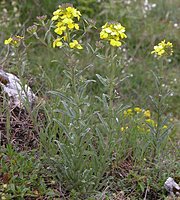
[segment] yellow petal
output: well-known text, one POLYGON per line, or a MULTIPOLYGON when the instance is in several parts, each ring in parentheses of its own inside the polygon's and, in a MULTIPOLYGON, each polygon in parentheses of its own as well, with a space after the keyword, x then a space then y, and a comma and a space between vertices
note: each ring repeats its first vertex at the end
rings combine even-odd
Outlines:
POLYGON ((79 43, 77 46, 77 49, 83 49, 83 48, 79 43))
POLYGON ((105 39, 108 38, 108 33, 106 33, 103 31, 101 32, 100 33, 100 37, 101 39, 105 39))
POLYGON ((74 48, 75 46, 76 45, 72 42, 70 43, 69 44, 70 48, 74 48))
POLYGON ((80 25, 76 24, 74 26, 76 30, 79 30, 79 26, 80 25))
POLYGON ((62 29, 61 28, 57 28, 53 31, 59 35, 62 35, 63 33, 62 29))
POLYGON ((74 28, 74 24, 73 23, 69 23, 68 26, 69 29, 73 29, 74 28))
POLYGON ((59 17, 60 16, 56 15, 51 18, 52 21, 56 21, 59 17))
POLYGON ((110 45, 119 47, 120 46, 123 44, 119 41, 117 41, 113 39, 110 40, 110 45))
POLYGON ((10 44, 13 39, 10 37, 10 38, 4 41, 4 43, 5 45, 10 44))

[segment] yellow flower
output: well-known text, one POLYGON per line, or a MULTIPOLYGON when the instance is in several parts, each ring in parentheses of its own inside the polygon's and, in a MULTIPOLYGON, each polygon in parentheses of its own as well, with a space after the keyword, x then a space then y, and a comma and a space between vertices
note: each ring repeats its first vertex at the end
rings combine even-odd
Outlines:
POLYGON ((142 124, 139 126, 138 124, 137 128, 138 130, 144 132, 145 131, 144 124, 142 124))
MULTIPOLYGON (((75 22, 80 20, 81 13, 70 4, 63 4, 59 6, 59 8, 55 11, 53 13, 54 16, 50 19, 53 21, 55 21, 55 27, 54 32, 62 37, 64 41, 70 42, 69 41, 71 37, 71 34, 73 30, 79 30, 79 25, 75 22)), ((74 40, 74 41, 69 43, 70 48, 73 48, 82 49, 82 46, 76 41, 78 40, 74 40)), ((62 45, 59 40, 58 43, 59 41, 58 45, 62 46, 62 45)), ((53 42, 53 47, 56 46, 58 46, 54 43, 53 42)))
POLYGON ((145 117, 150 118, 151 116, 150 110, 146 110, 145 112, 144 110, 144 115, 145 117))
POLYGON ((124 111, 123 113, 126 117, 127 115, 127 111, 124 111))
POLYGON ((138 107, 136 107, 135 106, 134 111, 138 113, 142 112, 142 109, 138 107))
POLYGON ((129 128, 128 126, 124 127, 121 127, 121 131, 123 132, 129 128))
POLYGON ((151 125, 151 126, 156 127, 156 122, 155 124, 154 120, 150 119, 146 119, 146 122, 151 125))
POLYGON ((158 44, 159 45, 154 46, 154 51, 151 52, 151 54, 154 54, 160 57, 163 56, 172 55, 173 51, 173 46, 171 42, 167 42, 167 44, 165 40, 164 40, 162 41, 158 44))
POLYGON ((151 131, 151 129, 147 129, 147 133, 150 133, 151 131))
POLYGON ((54 15, 51 19, 51 20, 56 21, 59 17, 61 14, 62 10, 61 9, 57 9, 57 10, 53 12, 53 16, 54 15))
POLYGON ((69 43, 70 48, 72 48, 83 49, 83 47, 79 44, 77 40, 72 40, 74 41, 69 43))
POLYGON ((15 38, 21 39, 25 39, 24 38, 23 36, 16 35, 15 38))
POLYGON ((76 22, 74 25, 74 26, 76 30, 79 30, 79 26, 76 22))
POLYGON ((165 125, 164 124, 163 129, 167 129, 168 127, 169 126, 165 125))
POLYGON ((79 11, 72 7, 68 7, 67 6, 66 11, 72 15, 72 17, 76 17, 79 21, 81 14, 79 11))
POLYGON ((13 39, 11 37, 3 42, 5 43, 3 44, 7 45, 11 43, 13 39))
POLYGON ((51 18, 52 21, 56 21, 59 17, 59 16, 55 14, 55 12, 52 14, 56 15, 51 18))
POLYGON ((53 48, 62 46, 63 45, 60 38, 57 38, 57 39, 53 41, 53 48))
POLYGON ((62 23, 67 24, 72 24, 73 22, 73 20, 69 18, 66 18, 62 20, 62 23))
POLYGON ((101 39, 105 39, 108 38, 108 33, 107 33, 103 31, 101 31, 100 36, 101 39))
POLYGON ((64 4, 60 5, 58 9, 55 11, 53 13, 54 16, 50 19, 53 21, 58 21, 56 20, 60 21, 64 19, 67 20, 67 19, 70 20, 74 20, 72 19, 77 18, 78 22, 80 19, 81 13, 70 4, 64 4))
POLYGON ((5 43, 3 44, 7 45, 11 45, 15 47, 19 47, 21 40, 25 37, 17 35, 12 37, 11 37, 3 42, 5 43))
POLYGON ((121 128, 122 133, 125 129, 124 127, 121 127, 121 128))
POLYGON ((127 116, 131 116, 133 114, 133 110, 130 108, 126 110, 123 112, 123 113, 125 117, 127 116))
POLYGON ((66 27, 64 26, 62 26, 57 28, 53 31, 59 35, 62 35, 64 31, 65 29, 66 31, 66 27))
POLYGON ((133 110, 132 109, 128 109, 127 112, 129 114, 131 114, 133 110))
POLYGON ((112 46, 117 46, 118 47, 122 45, 123 44, 119 41, 112 39, 111 38, 110 43, 112 46))
POLYGON ((125 31, 125 27, 124 27, 119 23, 106 23, 106 24, 102 26, 102 29, 100 33, 100 39, 109 41, 110 45, 113 46, 114 46, 118 47, 122 45, 121 40, 128 37, 126 36, 125 31))

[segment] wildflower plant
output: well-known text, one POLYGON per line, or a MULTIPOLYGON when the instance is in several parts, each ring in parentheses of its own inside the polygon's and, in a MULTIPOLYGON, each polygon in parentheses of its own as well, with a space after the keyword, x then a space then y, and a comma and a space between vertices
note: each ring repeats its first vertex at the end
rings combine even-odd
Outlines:
MULTIPOLYGON (((161 113, 161 116, 158 117, 157 110, 151 110, 138 107, 131 107, 124 110, 120 115, 121 120, 119 126, 119 131, 121 135, 122 133, 122 138, 121 143, 122 147, 119 151, 118 155, 124 155, 128 154, 132 156, 134 160, 137 164, 141 163, 145 161, 152 162, 158 161, 158 156, 161 155, 161 151, 166 143, 167 136, 170 134, 172 128, 172 124, 169 116, 166 117, 161 113)), ((161 105, 161 112, 162 112, 165 107, 161 105)))
MULTIPOLYGON (((157 92, 157 96, 150 96, 151 101, 154 110, 152 111, 149 109, 144 110, 143 108, 138 107, 125 109, 121 118, 124 120, 121 120, 120 132, 125 135, 122 140, 122 145, 127 143, 131 144, 132 150, 136 158, 140 158, 139 161, 144 159, 147 160, 147 156, 150 162, 157 162, 163 153, 162 149, 164 148, 167 141, 168 136, 172 131, 172 124, 170 120, 170 115, 165 116, 166 108, 167 110, 166 99, 171 94, 171 89, 162 87, 163 73, 163 64, 162 59, 160 61, 160 71, 158 67, 158 71, 157 74, 153 72, 155 79, 156 88, 157 92), (136 141, 136 145, 134 143, 129 141, 136 141), (135 133, 136 137, 133 135, 130 133, 135 133), (139 148, 137 148, 137 143, 139 143, 139 148), (139 152, 141 156, 137 156, 139 152)), ((158 58, 167 58, 167 56, 172 55, 173 51, 172 49, 173 45, 169 42, 165 43, 165 40, 153 48, 155 49, 150 53, 155 54, 158 58)))
POLYGON ((9 38, 4 40, 4 45, 7 46, 7 51, 6 55, 0 64, 3 65, 8 63, 12 65, 12 70, 17 72, 19 76, 19 77, 23 78, 22 77, 25 73, 25 67, 26 67, 28 62, 27 61, 27 56, 26 52, 27 48, 24 41, 26 41, 25 40, 24 36, 16 35, 10 37, 9 38))
POLYGON ((95 82, 94 80, 88 80, 82 75, 88 67, 81 69, 80 62, 78 58, 79 50, 85 51, 81 45, 75 37, 75 33, 79 30, 79 21, 82 14, 70 4, 62 4, 53 14, 51 27, 55 33, 56 37, 53 42, 54 51, 60 52, 64 55, 63 60, 64 65, 63 69, 64 81, 64 86, 57 91, 49 91, 49 94, 59 99, 52 113, 47 113, 49 121, 49 125, 45 131, 41 135, 41 141, 43 145, 43 148, 48 158, 48 162, 57 178, 64 183, 64 187, 69 191, 74 190, 81 193, 85 197, 89 192, 93 192, 95 188, 101 186, 100 182, 111 160, 110 157, 113 149, 110 142, 107 144, 100 139, 104 137, 99 129, 94 127, 94 123, 98 123, 98 126, 102 126, 101 117, 94 111, 90 96, 86 92, 88 84, 95 82))
POLYGON ((117 58, 117 51, 121 50, 118 47, 122 46, 123 39, 127 38, 127 36, 125 33, 125 27, 123 26, 118 22, 111 22, 113 23, 107 22, 106 24, 102 26, 102 29, 100 33, 100 38, 103 42, 103 40, 108 41, 109 44, 106 48, 105 58, 106 58, 108 63, 108 67, 107 71, 109 75, 107 78, 100 77, 102 76, 98 74, 97 75, 98 78, 105 87, 108 87, 108 94, 107 94, 109 102, 109 107, 111 111, 113 108, 113 102, 115 97, 114 92, 116 86, 122 81, 117 77, 116 76, 116 71, 119 66, 120 60, 120 58, 117 58))
POLYGON ((151 135, 152 155, 152 162, 156 162, 158 159, 161 154, 162 156, 162 149, 164 148, 167 141, 167 139, 169 135, 172 131, 173 126, 171 120, 171 116, 170 114, 166 116, 165 115, 166 110, 167 108, 167 104, 166 102, 168 97, 170 96, 171 90, 167 89, 162 87, 162 78, 157 75, 154 73, 156 88, 158 92, 158 95, 156 96, 151 96, 150 94, 150 98, 152 105, 153 105, 155 114, 154 115, 154 120, 150 119, 150 118, 146 120, 146 123, 150 130, 151 135))
POLYGON ((153 150, 152 161, 154 162, 161 154, 162 146, 166 140, 172 129, 172 125, 167 126, 167 123, 169 123, 170 116, 164 116, 164 112, 165 112, 167 108, 166 101, 167 97, 169 97, 172 91, 168 88, 163 88, 162 84, 163 86, 162 80, 164 79, 163 75, 164 75, 164 62, 167 57, 172 55, 173 53, 173 45, 171 42, 167 42, 164 40, 154 47, 154 51, 151 52, 151 54, 155 54, 158 58, 163 58, 165 59, 161 59, 159 64, 159 68, 155 74, 153 71, 153 75, 155 79, 155 82, 158 94, 154 97, 155 96, 150 96, 151 101, 154 107, 155 113, 156 113, 155 122, 151 120, 146 120, 147 124, 149 127, 151 131, 152 137, 152 141, 153 147, 152 145, 153 150))
POLYGON ((118 154, 123 157, 128 155, 133 161, 134 162, 138 163, 142 163, 144 158, 149 156, 149 152, 147 148, 147 144, 150 139, 149 129, 146 125, 146 121, 147 117, 146 115, 146 111, 150 112, 149 110, 145 110, 145 109, 138 106, 134 106, 136 107, 130 107, 125 109, 120 113, 119 128, 119 133, 121 136, 121 147, 118 151, 118 154))
POLYGON ((2 65, 9 62, 10 63, 12 63, 15 70, 17 70, 18 74, 21 75, 23 74, 23 62, 25 55, 26 57, 25 49, 25 47, 23 51, 22 48, 20 46, 23 44, 24 38, 23 36, 15 35, 16 36, 8 37, 10 38, 4 40, 4 45, 7 46, 7 52, 5 57, 0 64, 2 65), (10 53, 11 52, 13 53, 10 53))
POLYGON ((107 22, 102 27, 102 29, 99 35, 101 43, 108 43, 100 48, 103 53, 98 56, 100 59, 104 59, 106 62, 106 66, 104 66, 104 70, 107 75, 103 78, 100 74, 96 74, 99 81, 104 85, 105 91, 102 95, 102 97, 98 96, 97 98, 103 105, 101 113, 97 113, 100 121, 102 123, 100 127, 97 128, 98 132, 103 132, 102 135, 107 139, 107 143, 110 147, 109 155, 111 159, 111 163, 117 161, 118 163, 120 156, 121 158, 122 153, 120 153, 122 149, 122 132, 126 132, 129 128, 128 125, 121 126, 122 119, 120 116, 120 114, 126 106, 119 103, 118 98, 118 93, 116 93, 116 89, 123 80, 128 77, 121 77, 117 76, 117 71, 121 70, 124 66, 121 66, 121 47, 123 44, 123 40, 128 37, 125 33, 125 28, 119 22, 115 22, 111 23, 107 22), (115 159, 113 155, 117 155, 115 159))
MULTIPOLYGON (((173 55, 173 44, 164 40, 155 46, 151 53, 160 64, 155 68, 159 72, 154 74, 157 90, 157 97, 153 87, 153 94, 150 98, 152 105, 142 107, 137 104, 130 107, 124 105, 124 97, 130 97, 128 101, 132 102, 135 95, 136 101, 143 102, 143 98, 134 87, 137 83, 139 90, 145 74, 141 62, 139 66, 142 70, 140 73, 137 63, 144 60, 151 62, 151 58, 143 57, 150 42, 149 35, 154 35, 154 31, 158 30, 155 23, 153 28, 147 23, 137 23, 144 19, 142 10, 142 6, 136 1, 108 1, 102 2, 94 0, 83 1, 81 6, 77 1, 78 9, 71 4, 60 4, 49 19, 46 15, 37 16, 33 25, 27 28, 28 33, 26 37, 15 35, 8 38, 3 42, 7 53, 0 64, 4 67, 16 68, 19 76, 24 81, 24 74, 34 74, 29 72, 30 69, 39 76, 40 82, 44 84, 39 90, 53 90, 47 92, 42 102, 38 102, 37 109, 26 108, 30 121, 32 117, 33 130, 39 133, 40 140, 40 153, 25 156, 14 152, 9 147, 9 153, 0 155, 2 176, 0 179, 5 180, 4 174, 10 174, 10 179, 0 184, 0 195, 2 199, 23 198, 43 198, 94 199, 103 199, 126 198, 127 192, 131 192, 132 198, 137 199, 147 198, 160 199, 152 195, 157 192, 157 185, 152 181, 155 176, 156 184, 161 177, 167 176, 155 162, 162 158, 165 153, 166 142, 172 129, 170 116, 166 116, 166 99, 171 92, 161 85, 165 69, 164 61, 168 61, 167 56, 173 55), (102 22, 101 15, 110 20, 116 17, 126 21, 131 30, 128 38, 130 46, 126 49, 126 27, 119 22, 107 22, 99 29, 96 25, 102 22), (83 10, 89 12, 103 10, 96 15, 97 22, 82 16, 83 10), (120 84, 126 79, 127 67, 129 71, 136 73, 136 77, 127 84, 120 84), (26 52, 27 48, 28 57, 33 67, 26 68, 26 52), (42 114, 43 122, 39 119, 39 108, 43 108, 42 114), (41 165, 46 171, 45 175, 41 176, 41 165), (95 46, 94 40, 98 31, 99 36, 95 46), (41 63, 38 68, 34 59, 41 63), (17 174, 21 175, 22 180, 18 179, 17 174), (140 192, 135 194, 138 190, 136 186, 140 187, 140 192), (98 70, 97 74, 94 78, 94 71, 98 70), (47 189, 53 187, 56 192, 47 189), (133 68, 129 67, 133 60, 133 68), (26 47, 27 41, 32 42, 26 47), (23 161, 29 156, 28 162, 23 161), (29 171, 34 173, 31 178, 29 171), (119 186, 123 192, 119 193, 119 186), (55 179, 51 182, 52 175, 55 179), (34 162, 38 156, 38 162, 34 162), (87 6, 91 4, 91 9, 87 6), (39 43, 34 43, 35 39, 39 43), (34 54, 38 52, 38 57, 34 54), (153 166, 148 164, 153 162, 153 166), (28 174, 25 172, 29 169, 28 174), (47 176, 48 172, 51 176, 47 176)), ((6 100, 2 107, 8 107, 0 113, 7 113, 6 128, 8 139, 11 135, 11 124, 10 111, 6 100)), ((15 11, 23 10, 23 5, 17 6, 17 2, 12 1, 11 5, 15 11)), ((3 9, 2 13, 11 25, 15 20, 5 16, 9 9, 3 9)), ((143 1, 145 10, 150 11, 152 6, 147 1, 143 1)), ((31 76, 35 88, 39 80, 31 76)), ((28 14, 20 13, 18 18, 22 20, 28 14)), ((41 5, 55 4, 45 1, 41 5)), ((0 6, 7 3, 3 0, 0 6)), ((158 185, 162 186, 163 178, 158 185)), ((14 26, 6 31, 14 30, 14 26)), ((162 162, 163 169, 167 166, 162 162)), ((147 82, 148 88, 152 86, 147 82)), ((161 15, 159 22, 163 20, 161 15)), ((2 20, 2 27, 5 27, 2 20)), ((156 4, 166 4, 161 2, 156 4)), ((3 33, 1 38, 5 38, 3 33)), ((32 14, 37 12, 33 10, 32 14)))

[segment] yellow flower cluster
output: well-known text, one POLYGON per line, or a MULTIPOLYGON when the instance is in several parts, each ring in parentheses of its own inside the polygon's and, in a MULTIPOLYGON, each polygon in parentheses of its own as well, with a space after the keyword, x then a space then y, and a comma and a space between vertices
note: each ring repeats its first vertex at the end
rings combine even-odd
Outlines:
POLYGON ((16 36, 11 37, 4 41, 4 44, 7 45, 11 45, 15 47, 19 47, 19 46, 21 42, 21 41, 24 37, 16 35, 16 36))
POLYGON ((153 127, 157 127, 157 125, 154 120, 149 118, 149 119, 144 120, 147 122, 145 123, 147 123, 153 127))
MULTIPOLYGON (((153 127, 157 127, 157 123, 154 123, 156 122, 152 119, 146 119, 145 122, 153 127)), ((162 129, 167 129, 169 127, 167 125, 163 125, 162 129)))
POLYGON ((133 110, 130 108, 124 111, 124 116, 129 116, 133 114, 133 110))
POLYGON ((74 41, 69 43, 70 48, 73 48, 82 49, 82 47, 78 42, 77 40, 72 40, 74 41))
POLYGON ((146 110, 144 111, 144 115, 146 118, 150 118, 151 117, 151 113, 150 110, 146 110))
POLYGON ((70 4, 63 4, 62 6, 61 4, 57 10, 53 12, 53 16, 54 15, 51 20, 56 22, 55 27, 56 27, 54 31, 57 35, 61 36, 62 37, 58 37, 53 43, 53 48, 62 46, 63 44, 62 40, 67 41, 69 44, 70 48, 73 48, 82 49, 82 47, 78 42, 77 40, 70 41, 70 35, 71 31, 75 30, 79 30, 79 26, 74 20, 79 21, 81 16, 81 13, 70 4))
POLYGON ((135 109, 130 108, 124 111, 124 116, 130 116, 134 114, 143 113, 144 117, 149 118, 151 117, 151 113, 150 110, 144 110, 138 107, 133 108, 135 109))
MULTIPOLYGON (((139 131, 149 133, 150 131, 150 130, 149 126, 156 128, 157 127, 157 123, 151 117, 151 111, 149 109, 145 110, 139 107, 133 107, 135 108, 130 108, 126 109, 123 113, 124 119, 124 125, 120 128, 121 132, 125 132, 126 131, 130 128, 135 126, 137 127, 139 131), (131 121, 132 123, 132 124, 130 123, 131 121), (132 121, 133 118, 133 123, 132 121), (150 125, 148 126, 146 125, 150 125)), ((168 125, 164 124, 166 125, 163 125, 162 129, 168 129, 168 125)))
POLYGON ((125 31, 125 27, 124 27, 119 23, 106 23, 106 24, 102 26, 102 31, 100 33, 100 38, 103 40, 108 40, 110 44, 110 45, 118 47, 120 47, 122 44, 121 40, 128 37, 126 36, 125 31))
POLYGON ((127 126, 125 127, 121 127, 121 132, 127 131, 126 130, 130 127, 127 126))
POLYGON ((127 116, 131 116, 135 114, 142 113, 143 113, 144 117, 149 118, 151 117, 151 113, 150 110, 144 110, 139 107, 135 107, 134 109, 130 108, 124 111, 124 113, 123 113, 125 117, 127 116))
POLYGON ((57 38, 57 39, 53 41, 53 48, 62 46, 63 44, 60 38, 57 38))
POLYGON ((138 107, 136 107, 133 109, 130 108, 124 111, 124 116, 130 116, 134 114, 134 112, 138 114, 138 113, 142 112, 142 109, 138 107))
POLYGON ((142 112, 142 109, 138 107, 135 107, 134 110, 137 114, 138 113, 142 112))
POLYGON ((164 40, 162 41, 158 44, 159 45, 154 46, 154 51, 151 52, 151 54, 154 54, 160 57, 163 56, 172 55, 173 51, 173 46, 171 42, 167 42, 167 44, 165 40, 164 40))

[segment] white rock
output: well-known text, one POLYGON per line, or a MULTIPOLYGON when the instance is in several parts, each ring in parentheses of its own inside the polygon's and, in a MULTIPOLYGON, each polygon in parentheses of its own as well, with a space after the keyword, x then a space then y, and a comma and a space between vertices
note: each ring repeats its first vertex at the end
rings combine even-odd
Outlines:
POLYGON ((169 177, 164 184, 165 189, 172 195, 174 195, 174 191, 179 192, 180 192, 180 188, 178 184, 175 182, 173 178, 169 177))
POLYGON ((25 85, 22 84, 19 78, 18 78, 14 75, 10 73, 8 73, 2 70, 0 70, 0 86, 6 94, 7 94, 10 99, 10 105, 16 107, 22 108, 28 101, 32 107, 37 97, 36 96, 32 91, 30 87, 29 86, 25 84, 25 85))

